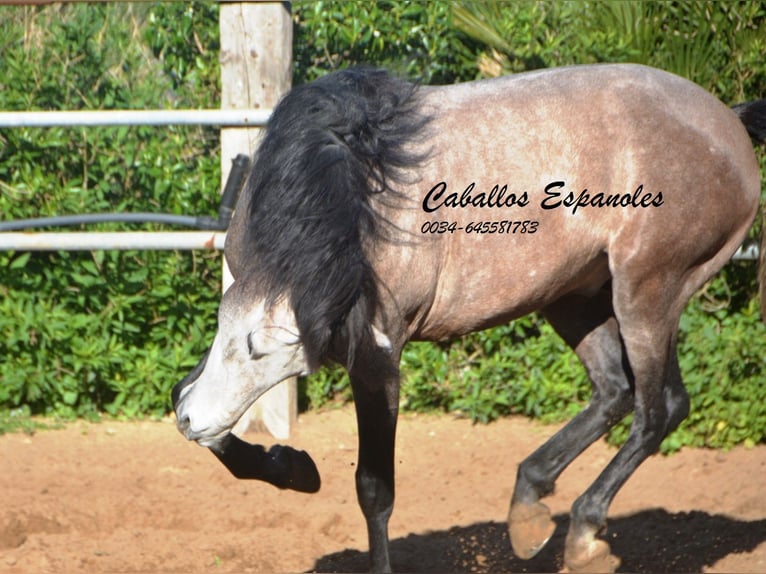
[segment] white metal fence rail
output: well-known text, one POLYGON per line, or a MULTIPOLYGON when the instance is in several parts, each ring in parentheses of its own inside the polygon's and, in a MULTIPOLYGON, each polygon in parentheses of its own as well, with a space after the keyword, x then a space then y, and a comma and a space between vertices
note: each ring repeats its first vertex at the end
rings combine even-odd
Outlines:
MULTIPOLYGON (((61 127, 203 125, 226 127, 264 127, 272 110, 232 110, 208 109, 204 110, 116 110, 94 111, 48 111, 0 112, 0 128, 45 127, 61 127)), ((205 231, 180 231, 108 232, 14 232, 0 232, 0 250, 38 251, 115 250, 186 250, 223 249, 225 232, 205 231)))
POLYGON ((0 112, 0 127, 10 128, 23 127, 58 127, 129 126, 150 125, 154 126, 173 125, 215 125, 225 127, 264 127, 272 110, 193 109, 191 110, 105 110, 83 111, 46 111, 0 112))

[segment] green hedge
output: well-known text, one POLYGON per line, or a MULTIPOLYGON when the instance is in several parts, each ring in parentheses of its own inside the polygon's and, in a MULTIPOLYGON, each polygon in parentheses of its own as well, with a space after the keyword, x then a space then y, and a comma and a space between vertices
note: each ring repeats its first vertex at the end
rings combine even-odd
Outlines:
MULTIPOLYGON (((602 61, 637 61, 665 68, 694 79, 730 103, 766 96, 766 10, 762 4, 554 2, 358 2, 302 0, 294 3, 294 84, 309 81, 337 67, 358 63, 376 63, 427 83, 448 83, 542 67, 602 61)), ((162 252, 0 253, 0 429, 20 412, 61 416, 141 416, 167 413, 171 386, 194 365, 213 336, 220 289, 219 254, 162 252)), ((116 3, 33 7, 0 7, 0 109, 206 108, 220 105, 217 3, 116 3)), ((6 129, 0 130, 0 219, 104 211, 149 211, 196 215, 216 213, 220 173, 218 132, 209 128, 6 129)), ((533 315, 499 328, 468 336, 449 344, 410 344, 403 355, 403 409, 455 412, 482 423, 514 412, 555 422, 569 418, 588 401, 589 387, 581 365, 545 322, 533 315)), ((766 336, 755 305, 755 266, 751 263, 731 264, 695 298, 681 321, 680 364, 693 401, 691 417, 662 447, 668 451, 684 445, 726 446, 762 442, 766 433, 766 387, 763 383, 766 336)), ((328 368, 302 382, 302 404, 310 409, 349 398, 348 380, 339 369, 328 368)), ((627 422, 612 433, 611 441, 624 438, 627 422)))
MULTIPOLYGON (((181 373, 195 365, 215 327, 215 313, 220 291, 220 254, 98 251, 94 252, 0 253, 0 406, 56 416, 96 416, 101 412, 131 416, 167 413, 170 389, 181 373)), ((26 8, 0 7, 0 58, 4 62, 0 90, 0 109, 101 109, 173 107, 217 107, 219 96, 217 5, 170 4, 151 5, 115 3, 26 8)), ((219 178, 219 135, 215 129, 172 127, 4 129, 0 132, 0 213, 2 219, 96 212, 143 211, 198 215, 217 213, 219 178)), ((153 229, 149 226, 124 226, 119 229, 153 229)), ((101 225, 91 229, 114 230, 114 225, 101 225)))

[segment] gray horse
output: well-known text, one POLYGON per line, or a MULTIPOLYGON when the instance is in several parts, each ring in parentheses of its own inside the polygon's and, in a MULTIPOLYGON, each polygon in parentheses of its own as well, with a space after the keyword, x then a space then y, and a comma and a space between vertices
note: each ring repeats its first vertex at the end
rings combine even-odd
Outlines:
POLYGON ((540 500, 552 492, 558 475, 590 444, 633 410, 630 437, 597 479, 573 504, 564 560, 570 571, 613 571, 620 563, 602 538, 611 499, 640 464, 687 415, 690 402, 681 380, 676 351, 679 317, 692 294, 728 261, 749 230, 760 201, 759 169, 750 139, 766 137, 766 99, 731 109, 691 82, 655 69, 633 65, 600 65, 545 70, 492 80, 441 87, 417 87, 377 69, 350 69, 291 90, 274 111, 226 240, 226 255, 236 280, 221 300, 218 331, 203 361, 173 392, 179 428, 187 438, 214 450, 225 462, 240 461, 238 476, 259 477, 284 487, 316 490, 319 476, 300 484, 302 474, 316 472, 305 453, 255 451, 248 471, 248 446, 228 433, 258 396, 286 378, 310 373, 329 360, 342 363, 350 374, 359 427, 358 500, 368 525, 371 569, 390 571, 387 527, 394 500, 394 442, 399 400, 399 359, 409 340, 441 341, 506 322, 538 309, 581 359, 593 384, 590 405, 520 465, 508 517, 513 552, 527 559, 542 549, 555 528, 549 510, 540 500))

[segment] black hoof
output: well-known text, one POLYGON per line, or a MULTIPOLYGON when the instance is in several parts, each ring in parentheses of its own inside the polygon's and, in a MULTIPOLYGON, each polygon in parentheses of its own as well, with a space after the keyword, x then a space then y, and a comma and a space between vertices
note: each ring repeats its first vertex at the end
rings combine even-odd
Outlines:
POLYGON ((276 445, 267 451, 263 446, 250 444, 229 433, 218 445, 209 448, 236 478, 262 480, 280 488, 310 493, 317 492, 321 485, 321 480, 315 463, 305 451, 300 451, 288 446, 276 445))

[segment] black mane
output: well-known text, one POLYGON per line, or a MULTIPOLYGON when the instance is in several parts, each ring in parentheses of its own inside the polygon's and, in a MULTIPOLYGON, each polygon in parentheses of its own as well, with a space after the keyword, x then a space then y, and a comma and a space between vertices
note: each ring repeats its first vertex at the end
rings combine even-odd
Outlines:
POLYGON ((291 90, 274 109, 247 183, 250 200, 246 248, 254 278, 271 303, 286 294, 294 311, 309 361, 315 366, 323 362, 339 345, 347 355, 343 359, 351 363, 356 347, 371 340, 370 326, 378 301, 377 283, 364 246, 385 239, 385 226, 374 210, 370 199, 377 194, 397 195, 393 185, 402 181, 403 169, 413 167, 425 158, 406 149, 420 135, 428 119, 419 112, 416 86, 376 69, 356 68, 337 72, 291 90))

